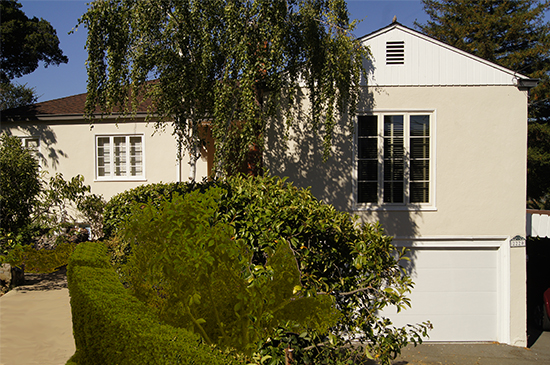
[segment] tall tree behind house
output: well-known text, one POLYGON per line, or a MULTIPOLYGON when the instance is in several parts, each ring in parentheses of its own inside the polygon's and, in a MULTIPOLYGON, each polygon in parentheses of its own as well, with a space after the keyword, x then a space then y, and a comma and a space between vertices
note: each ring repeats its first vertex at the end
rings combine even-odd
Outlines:
POLYGON ((550 1, 518 0, 482 0, 474 2, 467 0, 438 1, 434 0, 421 0, 430 19, 424 24, 414 23, 422 32, 451 45, 520 73, 540 80, 538 86, 531 90, 529 104, 527 195, 527 206, 531 208, 550 209, 550 24, 543 19, 550 8, 550 1))

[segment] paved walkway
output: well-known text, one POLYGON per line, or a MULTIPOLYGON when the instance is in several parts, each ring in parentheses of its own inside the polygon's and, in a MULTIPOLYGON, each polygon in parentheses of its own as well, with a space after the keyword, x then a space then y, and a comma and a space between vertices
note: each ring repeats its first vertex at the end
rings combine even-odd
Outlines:
MULTIPOLYGON (((66 284, 66 275, 63 270, 49 275, 41 275, 25 274, 26 285, 15 289, 0 297, 0 365, 63 365, 75 353, 68 288, 66 284)), ((467 344, 426 343, 416 347, 410 346, 404 349, 401 356, 393 362, 393 365, 529 365, 550 364, 550 332, 533 332, 532 337, 534 344, 528 349, 493 343, 467 344)))
POLYGON ((70 304, 65 272, 62 270, 56 273, 45 275, 25 274, 26 285, 17 288, 0 297, 0 365, 63 365, 75 353, 75 346, 73 337, 70 304))
POLYGON ((393 363, 395 365, 508 365, 539 365, 546 364, 550 365, 550 332, 537 333, 537 341, 529 348, 523 348, 494 343, 460 344, 438 343, 425 343, 415 348, 411 346, 406 348, 402 352, 402 356, 396 359, 393 363))

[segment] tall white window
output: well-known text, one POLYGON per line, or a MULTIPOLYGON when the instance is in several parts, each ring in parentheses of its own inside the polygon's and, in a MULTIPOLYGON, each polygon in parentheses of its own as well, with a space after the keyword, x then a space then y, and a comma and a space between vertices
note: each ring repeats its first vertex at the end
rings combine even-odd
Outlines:
POLYGON ((108 180, 115 179, 144 179, 143 152, 143 136, 139 135, 116 135, 114 136, 96 136, 96 173, 97 179, 104 179, 108 180))
POLYGON ((432 157, 431 114, 414 114, 410 113, 392 114, 382 114, 358 116, 356 168, 357 168, 357 185, 356 196, 358 204, 399 205, 415 204, 424 205, 432 203, 431 198, 432 182, 431 171, 432 157))

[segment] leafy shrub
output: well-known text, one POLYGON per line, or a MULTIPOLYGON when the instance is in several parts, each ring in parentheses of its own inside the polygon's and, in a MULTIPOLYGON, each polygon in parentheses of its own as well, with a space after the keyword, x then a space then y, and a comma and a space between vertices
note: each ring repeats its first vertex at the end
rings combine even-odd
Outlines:
POLYGON ((345 344, 350 334, 354 334, 354 339, 364 345, 368 356, 375 357, 383 364, 388 363, 400 353, 400 349, 410 342, 420 343, 432 324, 426 323, 398 328, 393 327, 390 320, 379 316, 378 311, 390 305, 396 306, 399 311, 411 305, 405 295, 412 289, 413 283, 399 264, 406 254, 406 250, 399 251, 391 244, 391 237, 385 236, 381 226, 368 224, 359 225, 356 218, 344 212, 336 211, 333 206, 320 202, 306 189, 300 189, 277 177, 258 177, 230 177, 227 182, 229 189, 226 197, 222 198, 219 220, 230 223, 235 229, 235 237, 243 239, 256 250, 255 257, 260 261, 265 250, 272 247, 282 240, 288 241, 298 263, 304 287, 322 287, 325 292, 335 295, 338 308, 342 314, 341 320, 333 330, 335 337, 323 339, 325 343, 345 344))
POLYGON ((90 228, 92 239, 99 239, 104 236, 103 229, 103 212, 106 203, 102 196, 94 194, 85 195, 85 196, 77 202, 77 207, 84 221, 90 225, 90 228))
POLYGON ((105 203, 101 197, 90 193, 90 187, 84 184, 84 178, 79 174, 68 181, 64 180, 62 174, 57 174, 46 181, 40 176, 36 157, 26 148, 22 144, 20 138, 1 134, 0 140, 0 254, 7 254, 18 245, 27 245, 41 236, 47 235, 53 232, 57 233, 69 223, 82 220, 90 224, 95 238, 101 237, 102 215, 103 207, 105 203))
POLYGON ((83 220, 91 225, 93 238, 98 238, 102 237, 102 215, 105 204, 105 202, 101 196, 90 193, 90 186, 84 184, 84 177, 80 175, 74 176, 70 180, 66 181, 61 173, 57 173, 56 175, 51 177, 39 196, 39 203, 37 211, 35 215, 38 224, 44 227, 48 227, 52 231, 57 231, 68 224, 74 226, 74 222, 83 220))
POLYGON ((8 238, 10 240, 20 242, 28 235, 25 229, 29 226, 37 201, 37 196, 41 188, 41 183, 39 177, 38 162, 28 149, 23 147, 20 139, 4 133, 0 135, 0 225, 1 229, 0 236, 0 243, 6 246, 8 238))
MULTIPOLYGON (((267 270, 271 255, 282 245, 288 248, 297 264, 301 290, 312 295, 319 293, 327 293, 336 297, 336 308, 343 314, 330 333, 319 334, 314 331, 301 333, 301 342, 309 337, 309 344, 302 349, 303 357, 315 357, 321 350, 321 357, 339 359, 340 348, 348 343, 352 333, 355 340, 363 344, 367 355, 387 364, 400 353, 401 348, 410 342, 420 343, 431 326, 429 322, 397 328, 393 327, 390 320, 379 316, 378 311, 390 305, 396 306, 399 311, 411 305, 406 297, 414 284, 398 263, 405 257, 406 250, 399 251, 394 247, 379 225, 358 224, 355 218, 315 199, 308 189, 299 189, 277 177, 250 177, 236 176, 212 184, 202 185, 170 185, 167 189, 159 185, 129 192, 121 199, 115 199, 109 209, 122 213, 117 219, 119 223, 129 216, 132 199, 141 203, 151 200, 149 207, 160 207, 164 199, 170 199, 174 191, 189 192, 196 189, 204 190, 213 184, 222 187, 224 191, 219 199, 219 210, 213 211, 210 224, 229 224, 234 231, 234 242, 244 242, 254 265, 267 270)), ((283 337, 264 344, 258 355, 273 358, 275 346, 279 350, 284 343, 290 343, 290 337, 283 337)), ((155 294, 161 298, 168 295, 168 291, 160 291, 155 294)), ((174 233, 168 230, 157 236, 168 237, 174 233)), ((115 232, 119 224, 112 220, 112 228, 115 232)), ((141 230, 140 235, 155 236, 141 230)), ((164 265, 169 267, 171 262, 165 261, 164 265)), ((132 245, 127 251, 131 251, 136 247, 132 245)), ((158 229, 153 225, 146 229, 158 229)), ((151 286, 149 293, 154 296, 151 286)), ((178 229, 174 224, 174 232, 178 229)))
POLYGON ((249 355, 257 348, 260 340, 273 337, 277 328, 284 327, 287 332, 304 331, 308 329, 324 333, 337 322, 337 313, 333 308, 333 298, 327 294, 317 295, 302 291, 298 267, 289 245, 283 240, 277 245, 265 250, 265 265, 254 265, 252 258, 253 250, 242 240, 234 240, 234 229, 227 223, 214 221, 222 191, 213 187, 202 193, 198 191, 190 192, 184 198, 175 193, 171 201, 163 200, 158 208, 152 203, 137 205, 121 231, 125 239, 134 243, 127 267, 129 272, 126 278, 134 295, 154 309, 165 323, 188 328, 200 334, 207 343, 220 345, 225 348, 232 348, 249 355))
POLYGON ((116 272, 120 274, 124 266, 127 262, 130 252, 131 247, 128 241, 121 239, 119 235, 116 235, 102 241, 105 245, 110 259, 111 266, 112 265, 116 272))
POLYGON ((106 205, 103 214, 103 229, 104 233, 107 238, 111 237, 115 234, 118 227, 123 223, 124 219, 130 215, 133 204, 138 203, 145 203, 152 202, 157 205, 165 199, 170 199, 174 192, 183 195, 197 188, 195 184, 171 183, 157 183, 153 184, 142 185, 118 194, 112 197, 106 205))
POLYGON ((50 273, 63 266, 68 264, 69 258, 78 244, 74 242, 63 241, 58 243, 54 249, 37 249, 29 245, 24 246, 18 245, 5 257, 3 257, 0 261, 10 263, 12 266, 17 267, 24 268, 26 272, 45 273, 50 273))
POLYGON ((129 364, 204 364, 219 365, 237 363, 234 359, 209 346, 202 344, 198 336, 184 329, 175 328, 167 325, 159 324, 158 320, 144 304, 129 294, 121 284, 109 263, 106 248, 101 242, 87 242, 79 245, 70 259, 68 267, 68 282, 71 299, 71 305, 76 352, 67 364, 129 364))

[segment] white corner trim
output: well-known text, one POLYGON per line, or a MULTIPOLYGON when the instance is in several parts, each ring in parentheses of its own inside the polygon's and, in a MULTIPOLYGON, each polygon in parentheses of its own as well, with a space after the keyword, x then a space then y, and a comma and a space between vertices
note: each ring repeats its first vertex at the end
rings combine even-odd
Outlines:
POLYGON ((497 316, 498 320, 497 325, 497 341, 507 344, 512 345, 511 340, 511 280, 510 241, 510 236, 498 250, 498 264, 497 268, 498 272, 497 279, 498 291, 497 316))

